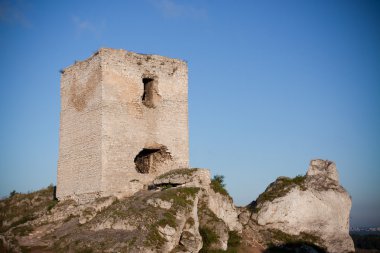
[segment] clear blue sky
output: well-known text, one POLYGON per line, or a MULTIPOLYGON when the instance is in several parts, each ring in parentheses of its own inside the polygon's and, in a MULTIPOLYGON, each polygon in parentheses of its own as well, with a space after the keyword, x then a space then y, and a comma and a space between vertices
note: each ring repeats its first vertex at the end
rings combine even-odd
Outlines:
POLYGON ((279 175, 294 176, 305 173, 310 159, 321 158, 335 161, 340 173, 341 182, 353 197, 352 225, 380 225, 380 5, 380 1, 301 1, 178 1, 172 0, 110 1, 17 1, 0 0, 0 196, 6 196, 13 190, 24 192, 56 183, 56 169, 58 153, 60 69, 72 64, 76 60, 84 60, 100 47, 121 48, 137 52, 187 59, 189 66, 189 101, 191 166, 210 168, 213 174, 225 174, 228 189, 237 204, 244 205, 253 200, 279 175))

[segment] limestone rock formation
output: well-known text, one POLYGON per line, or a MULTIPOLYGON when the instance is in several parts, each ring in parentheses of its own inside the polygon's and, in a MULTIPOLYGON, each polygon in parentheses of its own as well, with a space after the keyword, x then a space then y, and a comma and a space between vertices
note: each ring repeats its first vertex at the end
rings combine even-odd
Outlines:
POLYGON ((21 252, 25 250, 39 250, 45 252, 76 252, 80 251, 105 252, 199 252, 202 247, 218 250, 227 250, 230 230, 239 230, 237 219, 238 214, 229 196, 222 196, 212 190, 209 170, 202 169, 180 169, 171 171, 158 177, 149 185, 148 190, 142 190, 130 197, 118 199, 114 197, 103 197, 84 204, 69 200, 57 202, 50 199, 52 195, 52 187, 29 195, 17 194, 1 203, 1 238, 1 247, 10 252, 21 252), (216 239, 211 241, 211 245, 204 245, 202 236, 210 236, 204 231, 218 235, 216 239), (225 207, 227 211, 215 213, 211 210, 219 207, 225 207), (24 207, 17 211, 19 205, 24 207), (5 209, 11 205, 12 209, 5 209))
POLYGON ((30 194, 18 194, 0 201, 0 252, 135 252, 139 253, 166 252, 218 252, 226 250, 230 252, 270 252, 279 248, 297 252, 293 247, 301 247, 304 252, 354 252, 353 244, 348 232, 348 221, 351 204, 350 196, 339 183, 338 174, 334 163, 322 160, 313 160, 306 175, 293 178, 280 177, 273 183, 248 207, 235 207, 231 198, 218 180, 210 179, 210 171, 203 169, 181 169, 173 170, 159 176, 143 189, 129 197, 117 198, 112 196, 99 198, 85 204, 70 200, 58 201, 52 200, 53 186, 30 194))
POLYGON ((209 170, 205 169, 180 169, 178 170, 170 171, 156 178, 153 182, 152 187, 155 186, 155 187, 168 186, 168 185, 173 186, 192 187, 196 187, 209 188, 210 182, 211 184, 210 174, 209 170))
POLYGON ((319 160, 312 160, 305 176, 299 176, 293 179, 282 177, 278 178, 274 183, 270 184, 264 193, 260 195, 253 207, 256 213, 252 216, 256 221, 258 225, 272 231, 279 231, 291 235, 303 237, 302 239, 310 235, 309 242, 317 245, 329 252, 353 252, 354 248, 352 240, 349 234, 349 215, 351 207, 351 198, 344 188, 339 183, 338 174, 334 163, 329 161, 319 160))

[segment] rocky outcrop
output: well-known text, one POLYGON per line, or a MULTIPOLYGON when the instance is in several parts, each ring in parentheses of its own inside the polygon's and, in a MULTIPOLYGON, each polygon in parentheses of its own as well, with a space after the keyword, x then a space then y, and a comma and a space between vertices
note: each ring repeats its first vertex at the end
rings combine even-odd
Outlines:
POLYGON ((180 169, 176 170, 173 170, 161 175, 154 180, 150 187, 153 188, 161 188, 170 186, 171 187, 179 187, 177 186, 186 187, 192 187, 209 188, 211 182, 210 175, 210 171, 206 169, 180 169))
POLYGON ((206 193, 202 195, 207 201, 206 206, 220 219, 227 225, 229 230, 232 230, 241 232, 242 226, 238 220, 238 212, 234 204, 232 198, 228 194, 224 193, 218 192, 212 187, 209 170, 203 169, 180 169, 178 170, 174 170, 164 174, 155 179, 150 187, 155 188, 176 187, 197 187, 202 188, 206 193))
POLYGON ((233 203, 232 199, 228 196, 218 193, 210 189, 207 196, 207 205, 210 210, 220 219, 227 225, 229 230, 231 230, 241 232, 242 230, 242 224, 239 222, 238 217, 238 212, 236 208, 233 203))
POLYGON ((354 250, 351 238, 348 233, 348 221, 351 204, 350 196, 339 183, 338 174, 334 163, 322 160, 312 160, 305 176, 298 176, 294 178, 280 177, 274 182, 248 207, 235 207, 223 184, 223 177, 215 177, 211 180, 209 171, 204 169, 180 169, 170 171, 158 177, 142 190, 132 196, 123 198, 109 197, 98 198, 85 204, 78 203, 73 200, 57 201, 51 198, 53 191, 52 187, 33 193, 16 195, 0 201, 0 251, 9 252, 20 252, 24 251, 39 252, 133 252, 141 253, 156 252, 186 252, 193 253, 226 250, 230 252, 270 252, 278 247, 292 252, 297 250, 293 248, 298 245, 309 252, 350 252, 354 250))
POLYGON ((181 169, 171 171, 158 177, 149 185, 148 190, 142 190, 130 197, 118 199, 114 197, 105 197, 99 198, 85 204, 80 204, 72 200, 67 200, 58 202, 50 199, 54 190, 51 188, 29 195, 20 194, 7 200, 7 203, 1 202, 2 217, 10 217, 2 220, 1 245, 11 252, 21 252, 21 249, 38 250, 45 252, 77 252, 81 251, 102 252, 199 252, 204 245, 202 236, 206 237, 211 235, 203 232, 212 231, 216 236, 212 242, 206 245, 210 249, 228 249, 229 230, 239 228, 236 224, 237 218, 237 212, 230 197, 221 195, 212 189, 209 171, 204 169, 181 169), (21 215, 16 215, 17 205, 25 206, 21 215), (29 213, 27 207, 36 202, 36 207, 29 213), (12 206, 12 213, 5 209, 7 205, 12 206), (212 212, 218 208, 226 208, 225 212, 218 211, 212 212), (28 221, 23 215, 29 215, 28 221))
POLYGON ((334 163, 329 161, 319 160, 312 160, 305 176, 299 176, 293 179, 283 177, 279 178, 267 188, 265 192, 259 196, 256 202, 251 207, 255 212, 252 217, 258 225, 268 230, 277 231, 284 233, 288 235, 293 235, 323 248, 329 252, 353 252, 354 248, 352 240, 349 234, 349 215, 351 207, 351 199, 349 195, 339 183, 338 174, 334 163))

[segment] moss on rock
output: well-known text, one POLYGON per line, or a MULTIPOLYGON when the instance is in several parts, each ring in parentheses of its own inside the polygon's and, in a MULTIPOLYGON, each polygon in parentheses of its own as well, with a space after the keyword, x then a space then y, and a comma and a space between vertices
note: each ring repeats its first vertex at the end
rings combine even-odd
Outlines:
POLYGON ((275 182, 271 183, 263 193, 259 195, 259 196, 256 201, 256 203, 253 207, 253 211, 257 211, 259 210, 255 210, 255 207, 268 201, 272 201, 277 198, 279 198, 285 196, 289 191, 295 187, 299 187, 302 191, 306 190, 305 182, 306 176, 303 176, 299 175, 293 178, 283 177, 279 177, 275 182))

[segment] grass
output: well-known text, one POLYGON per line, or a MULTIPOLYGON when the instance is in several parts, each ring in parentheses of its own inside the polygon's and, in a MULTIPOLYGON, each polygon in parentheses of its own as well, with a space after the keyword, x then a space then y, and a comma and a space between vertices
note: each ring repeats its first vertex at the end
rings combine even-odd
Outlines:
MULTIPOLYGON (((227 243, 228 247, 226 251, 210 249, 213 243, 217 242, 219 238, 217 234, 212 230, 216 227, 220 227, 217 223, 225 223, 220 219, 208 208, 206 203, 200 202, 198 206, 198 216, 200 219, 200 225, 201 225, 199 230, 202 237, 203 242, 203 246, 200 252, 216 253, 226 252, 231 253, 236 253, 238 248, 240 244, 241 238, 237 232, 231 231, 228 232, 229 238, 227 243)), ((227 226, 226 228, 225 232, 227 232, 227 226)))
POLYGON ((306 189, 305 185, 304 184, 306 177, 307 176, 303 176, 299 175, 294 178, 290 178, 284 177, 278 178, 274 183, 270 184, 268 188, 261 194, 259 196, 256 201, 257 205, 256 206, 263 203, 268 201, 272 201, 277 198, 284 196, 293 188, 298 186, 301 190, 305 191, 306 189))
POLYGON ((323 244, 322 243, 321 239, 317 236, 308 233, 302 232, 298 235, 292 235, 285 233, 280 230, 274 229, 273 229, 268 230, 268 231, 272 240, 273 241, 277 241, 277 244, 310 244, 318 246, 323 244))
POLYGON ((193 226, 195 223, 194 219, 191 217, 189 217, 186 222, 186 224, 190 224, 188 225, 193 226))
POLYGON ((165 227, 167 225, 169 225, 171 227, 176 227, 176 219, 175 215, 169 212, 165 212, 163 215, 163 217, 156 223, 158 226, 165 227))
POLYGON ((50 209, 53 209, 58 202, 58 200, 51 200, 47 207, 47 210, 50 211, 52 210, 50 209))
POLYGON ((199 191, 200 189, 196 187, 182 187, 180 188, 173 188, 160 192, 159 196, 158 197, 163 200, 168 202, 173 201, 173 205, 174 209, 176 209, 182 207, 186 207, 189 205, 191 205, 195 196, 199 191))
POLYGON ((209 247, 219 239, 219 238, 215 232, 214 232, 210 229, 206 227, 201 227, 199 230, 201 237, 202 237, 203 245, 202 249, 198 252, 203 253, 211 252, 210 251, 209 247))
POLYGON ((238 233, 239 232, 233 231, 229 231, 228 248, 238 248, 236 247, 240 246, 242 238, 241 237, 238 233))
MULTIPOLYGON (((70 232, 63 236, 59 234, 52 234, 48 236, 55 243, 48 247, 54 252, 64 252, 69 248, 74 252, 98 252, 117 243, 123 241, 122 245, 116 247, 126 248, 126 252, 134 252, 139 246, 144 245, 156 252, 161 252, 166 242, 165 238, 159 231, 159 227, 169 226, 178 229, 178 221, 176 215, 180 214, 190 214, 196 197, 200 189, 195 187, 179 187, 177 188, 172 188, 162 191, 148 192, 125 199, 117 200, 96 215, 91 222, 79 226, 77 220, 77 216, 69 215, 64 221, 65 225, 70 232), (97 240, 99 235, 104 235, 103 231, 93 231, 88 229, 99 224, 107 220, 113 223, 125 224, 136 228, 134 231, 124 231, 111 229, 104 240, 105 245, 101 245, 102 242, 97 240), (147 200, 151 198, 171 202, 173 206, 168 210, 154 207, 147 204, 147 200), (75 243, 76 240, 80 240, 80 243, 75 243)), ((52 200, 53 192, 53 188, 49 187, 40 191, 26 194, 14 193, 12 197, 2 200, 0 206, 0 215, 1 221, 10 221, 15 217, 12 230, 9 231, 15 235, 22 236, 27 235, 33 231, 33 227, 27 222, 57 209, 62 210, 66 206, 74 204, 70 200, 57 202, 52 200)), ((83 210, 83 215, 89 215, 96 211, 92 208, 87 208, 83 210)), ((188 218, 185 223, 194 224, 195 220, 188 218)), ((10 226, 7 226, 4 231, 10 230, 10 226)))
POLYGON ((30 253, 31 252, 31 248, 26 246, 19 246, 21 251, 21 253, 30 253))
POLYGON ((168 224, 170 227, 177 228, 177 223, 176 214, 178 210, 190 207, 193 203, 195 196, 198 192, 199 188, 191 187, 187 188, 174 188, 159 192, 160 193, 155 194, 159 198, 165 201, 173 202, 172 208, 164 212, 160 217, 158 221, 151 224, 144 246, 154 246, 159 247, 163 245, 166 241, 160 234, 158 231, 158 227, 164 227, 168 224))
POLYGON ((85 216, 93 216, 94 214, 95 212, 96 214, 96 209, 92 207, 87 207, 83 210, 82 215, 85 216))
POLYGON ((38 212, 46 212, 48 207, 52 204, 53 192, 53 185, 51 185, 46 188, 35 192, 23 194, 12 191, 9 198, 4 199, 0 201, 0 232, 6 232, 10 227, 14 227, 32 220, 36 217, 38 212), (4 223, 14 220, 9 226, 3 226, 4 223))
POLYGON ((215 215, 206 205, 202 203, 198 208, 198 215, 206 216, 207 218, 208 223, 213 223, 223 221, 215 215))
MULTIPOLYGON (((134 235, 134 243, 126 245, 126 252, 133 252, 135 245, 143 245, 148 248, 150 248, 155 252, 159 253, 166 241, 159 231, 159 227, 163 228, 167 225, 174 228, 178 228, 178 222, 176 216, 179 212, 190 212, 196 195, 200 189, 193 187, 180 187, 178 188, 171 188, 163 191, 151 192, 145 195, 130 197, 130 198, 117 201, 112 204, 99 213, 95 217, 91 222, 96 223, 103 222, 109 219, 113 222, 121 222, 126 221, 128 224, 137 228, 134 235), (171 208, 167 210, 160 208, 156 208, 146 203, 150 199, 159 199, 172 203, 171 208)), ((187 221, 191 223, 195 221, 187 221)))
POLYGON ((22 216, 22 217, 11 224, 10 227, 15 227, 19 225, 23 224, 34 219, 34 216, 31 214, 24 214, 24 216, 22 216))
POLYGON ((93 253, 93 249, 89 247, 85 247, 75 250, 75 253, 93 253))
POLYGON ((210 247, 212 243, 217 242, 218 238, 216 234, 212 231, 209 229, 202 228, 200 231, 204 245, 200 251, 200 253, 237 253, 239 247, 241 243, 241 236, 235 231, 229 231, 229 238, 227 244, 227 249, 225 250, 215 250, 208 248, 210 247))
POLYGON ((128 246, 132 246, 136 243, 137 239, 138 238, 134 237, 132 239, 128 241, 128 246))
POLYGON ((161 187, 162 190, 166 190, 172 188, 177 186, 173 184, 163 184, 161 187))
POLYGON ((24 226, 19 226, 13 229, 12 231, 15 235, 24 236, 29 235, 33 230, 32 226, 28 225, 22 225, 24 226))
POLYGON ((151 226, 145 240, 144 241, 144 246, 152 246, 159 247, 163 245, 166 241, 166 239, 161 236, 157 228, 157 226, 153 225, 151 225, 151 226))

